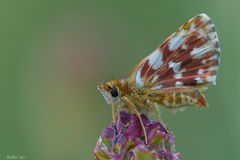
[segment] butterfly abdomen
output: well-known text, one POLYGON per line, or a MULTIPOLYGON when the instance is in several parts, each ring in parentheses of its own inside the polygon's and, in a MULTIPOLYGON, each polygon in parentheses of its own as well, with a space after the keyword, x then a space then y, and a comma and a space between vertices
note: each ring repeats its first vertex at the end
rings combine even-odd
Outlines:
POLYGON ((196 90, 192 92, 175 92, 171 94, 168 94, 170 93, 160 95, 158 102, 159 103, 164 106, 170 108, 176 108, 182 106, 186 106, 191 105, 199 107, 203 107, 203 108, 208 106, 208 104, 205 97, 203 93, 201 93, 197 90, 196 90))

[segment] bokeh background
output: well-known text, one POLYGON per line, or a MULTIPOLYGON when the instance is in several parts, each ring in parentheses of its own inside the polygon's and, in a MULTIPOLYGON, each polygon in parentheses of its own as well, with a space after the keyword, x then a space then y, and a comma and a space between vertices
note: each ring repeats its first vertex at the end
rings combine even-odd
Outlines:
POLYGON ((240 159, 240 101, 240 43, 240 23, 239 19, 240 13, 240 1, 234 0, 188 1, 184 0, 171 2, 167 1, 97 1, 65 1, 61 0, 51 1, 0 1, 0 128, 0 160, 6 160, 8 155, 24 155, 26 160, 88 160, 93 159, 92 152, 96 142, 102 130, 111 120, 111 110, 97 90, 96 85, 100 82, 125 77, 132 68, 144 57, 151 52, 170 34, 191 17, 203 12, 208 14, 213 20, 217 28, 222 50, 222 59, 217 84, 206 92, 210 107, 204 110, 188 109, 184 112, 177 114, 172 114, 164 110, 162 115, 169 128, 175 133, 177 150, 181 152, 183 160, 199 160, 206 159, 213 160, 240 159))

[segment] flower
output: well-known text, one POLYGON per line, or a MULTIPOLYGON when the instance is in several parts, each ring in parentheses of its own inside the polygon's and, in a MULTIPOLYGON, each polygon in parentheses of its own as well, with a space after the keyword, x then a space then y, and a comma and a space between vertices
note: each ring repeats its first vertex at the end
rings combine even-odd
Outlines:
POLYGON ((120 118, 118 122, 114 123, 110 123, 103 131, 101 135, 98 140, 94 150, 94 155, 97 160, 153 160, 157 159, 162 160, 180 160, 180 153, 175 151, 174 137, 173 133, 164 126, 162 122, 158 121, 152 121, 147 118, 144 114, 140 114, 147 133, 147 144, 145 144, 145 139, 142 127, 140 122, 138 118, 135 114, 127 113, 124 111, 120 111, 120 118))

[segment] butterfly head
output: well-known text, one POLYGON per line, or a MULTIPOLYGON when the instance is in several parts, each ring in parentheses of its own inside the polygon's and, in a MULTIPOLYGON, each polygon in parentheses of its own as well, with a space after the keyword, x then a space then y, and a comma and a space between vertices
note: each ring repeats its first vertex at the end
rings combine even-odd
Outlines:
POLYGON ((109 81, 111 82, 103 83, 99 84, 97 87, 98 89, 101 93, 108 104, 111 104, 112 100, 114 102, 118 100, 119 98, 119 93, 120 95, 118 87, 117 87, 115 83, 114 85, 114 81, 109 81))

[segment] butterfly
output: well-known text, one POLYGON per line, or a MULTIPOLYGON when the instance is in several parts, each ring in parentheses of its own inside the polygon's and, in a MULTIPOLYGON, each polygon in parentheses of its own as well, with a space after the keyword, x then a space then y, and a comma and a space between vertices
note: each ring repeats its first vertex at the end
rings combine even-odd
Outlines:
POLYGON ((129 74, 127 78, 118 80, 112 80, 108 82, 99 84, 97 87, 105 98, 106 102, 112 105, 112 110, 113 120, 115 123, 115 109, 114 104, 118 102, 118 109, 117 114, 122 108, 137 115, 142 126, 146 142, 147 144, 146 133, 141 117, 141 113, 158 117, 158 107, 161 106, 172 109, 176 109, 188 106, 195 106, 199 108, 206 108, 208 105, 207 101, 203 93, 211 84, 215 84, 220 61, 220 49, 219 42, 215 26, 210 18, 205 14, 199 14, 188 21, 175 32, 171 35, 158 47, 141 61, 134 68, 129 74))

